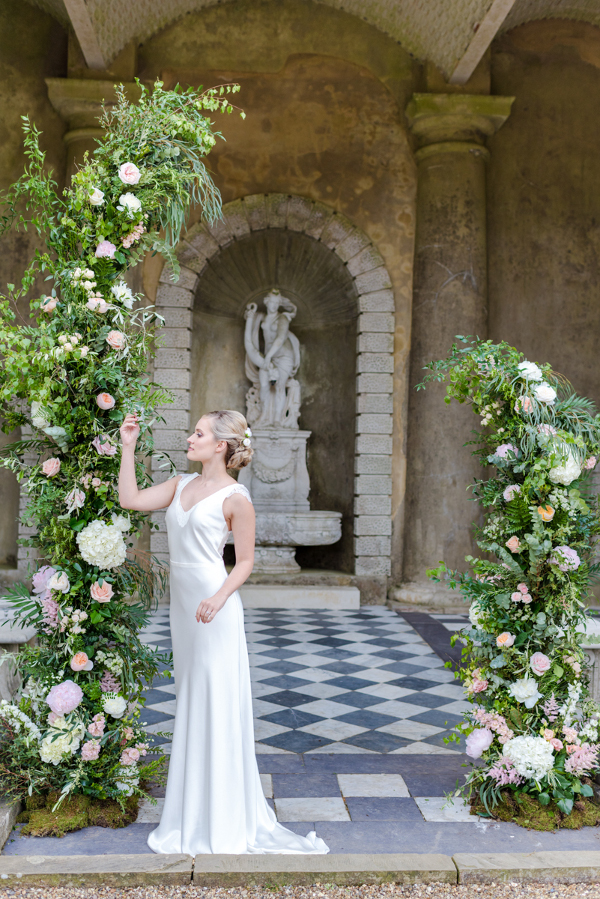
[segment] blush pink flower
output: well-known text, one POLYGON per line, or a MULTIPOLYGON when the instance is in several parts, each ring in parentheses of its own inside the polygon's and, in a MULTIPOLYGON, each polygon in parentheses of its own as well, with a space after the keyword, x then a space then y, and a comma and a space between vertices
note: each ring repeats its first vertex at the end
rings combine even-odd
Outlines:
POLYGON ((48 588, 48 582, 53 575, 56 574, 56 570, 50 566, 43 566, 33 575, 32 582, 32 588, 34 593, 38 595, 43 594, 43 598, 50 598, 50 591, 48 588))
POLYGON ((580 557, 576 551, 569 546, 563 545, 554 548, 554 552, 550 560, 550 564, 556 565, 561 571, 565 572, 577 570, 581 563, 580 557))
POLYGON ((76 509, 82 508, 85 502, 85 492, 76 488, 69 492, 65 498, 65 503, 66 503, 68 512, 72 512, 76 509))
POLYGON ((102 482, 100 478, 96 477, 92 478, 91 483, 92 487, 97 488, 101 486, 102 482))
POLYGON ((76 709, 83 698, 83 692, 77 684, 70 680, 65 681, 52 687, 46 698, 46 702, 50 707, 52 712, 60 716, 68 714, 76 709))
POLYGON ((104 715, 100 714, 96 714, 87 729, 90 734, 95 737, 102 737, 104 733, 106 720, 104 715))
POLYGON ((519 583, 517 586, 517 590, 519 590, 523 595, 528 593, 529 591, 528 585, 525 583, 519 583))
POLYGON ((50 726, 52 726, 59 720, 63 717, 62 715, 58 715, 54 712, 50 712, 47 718, 47 721, 50 726))
POLYGON ((129 727, 125 727, 122 732, 122 737, 125 742, 130 741, 134 736, 134 732, 133 728, 129 727))
POLYGON ((98 258, 114 258, 116 250, 116 246, 108 240, 103 240, 97 247, 94 255, 98 258))
POLYGON ((58 302, 56 298, 48 296, 42 298, 40 309, 45 312, 49 313, 53 312, 56 307, 58 302))
POLYGON ((551 661, 546 655, 540 652, 535 652, 530 659, 530 666, 534 674, 541 676, 549 670, 551 666, 551 661))
POLYGON ((519 602, 523 600, 523 595, 520 591, 516 591, 511 594, 511 600, 514 602, 519 602))
POLYGON ((112 409, 115 405, 115 400, 110 394, 106 392, 101 392, 96 398, 96 402, 99 407, 104 410, 108 410, 112 409))
POLYGON ((100 749, 100 742, 97 740, 91 740, 84 743, 81 750, 81 756, 84 761, 90 761, 95 760, 99 757, 100 749))
POLYGON ((71 669, 76 672, 83 670, 90 671, 93 667, 93 662, 90 660, 85 652, 81 651, 75 654, 71 660, 70 665, 71 669))
POLYGON ((537 426, 538 432, 544 436, 552 436, 557 434, 557 430, 552 425, 548 424, 541 424, 537 426))
POLYGON ((106 338, 106 342, 114 349, 119 350, 123 349, 126 343, 126 336, 122 332, 115 330, 111 330, 108 334, 106 338))
POLYGON ((572 744, 575 743, 579 743, 578 733, 576 729, 565 725, 562 730, 563 735, 564 735, 567 742, 572 744))
POLYGON ((502 632, 496 639, 496 644, 498 648, 507 648, 511 647, 514 643, 516 639, 514 635, 508 632, 502 632))
POLYGON ((518 553, 521 548, 521 543, 517 536, 513 535, 505 544, 509 551, 513 553, 518 553))
POLYGON ((560 739, 556 738, 552 738, 549 742, 550 742, 556 752, 562 751, 563 747, 563 743, 560 739))
POLYGON ((141 173, 137 166, 129 161, 121 165, 119 169, 118 175, 123 184, 134 185, 138 183, 141 177, 141 173))
POLYGON ((528 593, 524 593, 526 594, 522 594, 522 599, 523 603, 528 604, 532 603, 533 597, 528 593))
POLYGON ((146 756, 147 752, 149 748, 149 744, 143 743, 136 743, 135 748, 139 751, 141 756, 146 756))
POLYGON ((102 314, 106 312, 109 308, 109 304, 105 300, 101 298, 89 298, 86 304, 87 308, 92 311, 96 311, 102 314))
POLYGON ((91 586, 90 590, 91 598, 101 603, 109 602, 112 597, 113 597, 114 593, 112 586, 108 581, 104 580, 102 585, 97 581, 91 586))
POLYGON ((43 629, 45 633, 50 634, 58 625, 58 619, 59 605, 54 599, 43 596, 40 598, 42 611, 44 627, 43 629))
POLYGON ((511 452, 515 458, 518 454, 518 449, 514 445, 507 443, 508 444, 503 444, 496 448, 494 455, 506 460, 511 452))
POLYGON ((597 459, 596 457, 592 455, 586 460, 584 464, 584 468, 587 470, 591 470, 595 467, 597 463, 597 459))
POLYGON ((110 456, 114 456, 117 451, 116 445, 111 442, 109 438, 107 438, 103 441, 100 435, 97 435, 92 442, 92 446, 95 448, 99 455, 110 456))
POLYGON ((515 405, 515 409, 517 412, 522 411, 525 413, 530 413, 532 406, 532 399, 528 396, 522 396, 517 399, 515 405))
POLYGON ((510 502, 517 496, 521 493, 521 487, 518 485, 508 485, 503 492, 503 497, 506 502, 510 502))
POLYGON ((133 764, 139 760, 140 756, 140 751, 133 747, 123 750, 120 759, 120 764, 124 766, 128 766, 133 764))
POLYGON ((466 754, 475 759, 481 757, 484 751, 488 749, 493 741, 494 735, 492 731, 487 728, 475 728, 467 738, 465 750, 466 754))

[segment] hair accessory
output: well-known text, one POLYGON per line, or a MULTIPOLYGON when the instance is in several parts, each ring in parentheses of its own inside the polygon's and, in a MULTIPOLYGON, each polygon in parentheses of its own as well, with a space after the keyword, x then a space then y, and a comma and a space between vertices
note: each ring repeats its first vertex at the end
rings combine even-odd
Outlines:
POLYGON ((251 439, 252 433, 249 427, 244 432, 244 438, 242 442, 243 446, 249 447, 251 444, 251 439))

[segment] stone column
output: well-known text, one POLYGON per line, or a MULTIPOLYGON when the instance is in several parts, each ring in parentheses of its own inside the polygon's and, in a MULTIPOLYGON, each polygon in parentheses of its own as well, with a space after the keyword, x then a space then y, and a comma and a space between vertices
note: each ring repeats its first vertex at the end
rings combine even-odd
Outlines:
POLYGON ((408 122, 417 143, 418 182, 408 430, 407 489, 405 525, 403 586, 394 596, 401 601, 429 605, 444 602, 444 590, 436 591, 425 572, 443 559, 450 567, 464 567, 464 556, 473 550, 472 526, 479 513, 470 500, 467 486, 484 472, 465 444, 477 422, 470 408, 444 404, 445 385, 431 385, 423 392, 414 389, 424 376, 423 365, 447 355, 455 335, 487 336, 486 160, 489 156, 484 140, 495 133, 508 118, 513 98, 483 95, 447 94, 415 94, 407 107, 408 122))

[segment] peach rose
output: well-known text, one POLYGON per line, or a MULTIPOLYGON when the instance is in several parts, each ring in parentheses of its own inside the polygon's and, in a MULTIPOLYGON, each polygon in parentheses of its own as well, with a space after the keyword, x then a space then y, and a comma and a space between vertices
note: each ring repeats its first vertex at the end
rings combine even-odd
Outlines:
POLYGON ((110 394, 106 392, 102 392, 97 396, 96 400, 97 404, 100 408, 104 410, 108 410, 112 409, 115 405, 115 400, 110 394))
POLYGON ((57 305, 57 299, 53 297, 46 296, 42 298, 41 306, 41 310, 48 313, 53 312, 57 305))
POLYGON ((562 751, 563 747, 563 743, 560 739, 556 738, 554 738, 549 741, 553 747, 556 752, 562 751))
POLYGON ((540 505, 537 509, 538 513, 544 522, 551 522, 555 515, 555 509, 549 505, 542 506, 540 505))
POLYGON ((496 644, 498 648, 509 648, 514 644, 515 640, 515 636, 508 632, 502 632, 496 639, 496 644))
POLYGON ((542 735, 547 741, 551 741, 554 738, 555 734, 553 730, 549 729, 544 729, 542 735))
POLYGON ((530 413, 532 406, 532 399, 528 396, 522 396, 517 399, 515 406, 515 409, 517 412, 521 410, 526 413, 530 413))
POLYGON ((513 535, 505 544, 509 551, 513 553, 519 553, 521 546, 521 544, 517 536, 513 535))
POLYGON ((106 339, 107 343, 113 348, 117 350, 122 350, 126 343, 126 336, 120 331, 113 330, 108 333, 106 339))
POLYGON ((71 660, 70 666, 74 672, 83 670, 90 671, 93 667, 93 662, 90 660, 85 652, 81 651, 75 654, 71 660))
POLYGON ((102 586, 97 580, 90 588, 91 598, 101 603, 109 602, 113 596, 114 592, 111 584, 104 579, 102 586))
POLYGON ((42 466, 42 471, 46 476, 51 477, 57 475, 60 470, 61 466, 60 460, 54 457, 52 457, 46 460, 45 460, 42 466))
POLYGON ((130 162, 126 162, 121 165, 119 169, 118 175, 122 183, 132 185, 136 184, 139 182, 141 175, 140 171, 136 165, 130 162))

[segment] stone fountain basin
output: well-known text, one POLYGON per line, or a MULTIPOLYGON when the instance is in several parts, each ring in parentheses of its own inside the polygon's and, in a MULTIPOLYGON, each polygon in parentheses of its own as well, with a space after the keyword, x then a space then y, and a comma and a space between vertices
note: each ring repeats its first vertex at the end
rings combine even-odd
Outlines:
POLYGON ((341 537, 341 513, 324 511, 307 511, 273 512, 265 512, 257 511, 256 520, 256 545, 293 546, 328 545, 337 542, 341 537))

